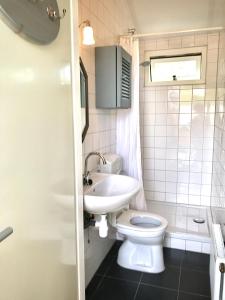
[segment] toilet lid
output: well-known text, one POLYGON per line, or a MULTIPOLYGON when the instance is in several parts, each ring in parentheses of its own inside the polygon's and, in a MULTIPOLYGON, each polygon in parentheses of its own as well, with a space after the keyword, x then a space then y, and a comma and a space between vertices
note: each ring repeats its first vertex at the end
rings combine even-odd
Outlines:
POLYGON ((164 227, 166 228, 168 224, 167 220, 162 217, 158 215, 149 213, 147 212, 142 212, 133 210, 129 210, 122 213, 117 220, 117 227, 125 228, 130 229, 137 231, 157 231, 162 228, 164 227))

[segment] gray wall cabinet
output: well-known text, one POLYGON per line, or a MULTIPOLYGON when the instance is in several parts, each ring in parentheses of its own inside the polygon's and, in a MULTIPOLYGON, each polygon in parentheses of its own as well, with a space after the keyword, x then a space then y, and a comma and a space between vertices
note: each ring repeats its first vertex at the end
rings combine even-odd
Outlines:
POLYGON ((96 80, 96 107, 104 109, 117 108, 131 108, 131 68, 132 58, 122 47, 118 46, 107 46, 105 47, 96 47, 95 52, 95 58, 96 80))

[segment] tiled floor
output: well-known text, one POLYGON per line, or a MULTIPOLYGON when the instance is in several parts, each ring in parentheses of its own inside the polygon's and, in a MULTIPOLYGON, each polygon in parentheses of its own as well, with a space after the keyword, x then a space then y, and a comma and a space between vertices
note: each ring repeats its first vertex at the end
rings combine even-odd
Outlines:
POLYGON ((166 270, 159 274, 153 274, 138 272, 122 268, 116 264, 117 253, 121 242, 116 242, 103 262, 97 271, 94 277, 86 289, 86 300, 210 300, 209 263, 209 255, 173 249, 164 248, 164 255, 166 270))

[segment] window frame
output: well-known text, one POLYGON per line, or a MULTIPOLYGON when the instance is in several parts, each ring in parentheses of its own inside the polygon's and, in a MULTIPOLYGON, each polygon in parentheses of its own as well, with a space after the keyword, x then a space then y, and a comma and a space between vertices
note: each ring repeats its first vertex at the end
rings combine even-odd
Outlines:
POLYGON ((145 86, 159 86, 163 85, 163 86, 167 85, 171 86, 172 85, 184 85, 189 84, 187 85, 198 84, 204 84, 206 80, 206 58, 207 51, 206 47, 193 47, 189 48, 173 49, 150 51, 145 51, 144 53, 144 57, 145 61, 149 62, 154 58, 161 57, 159 58, 168 57, 174 57, 172 56, 182 57, 193 56, 201 54, 201 62, 200 79, 198 80, 186 80, 168 81, 152 82, 151 79, 151 64, 150 64, 146 67, 144 72, 145 74, 144 78, 145 86))

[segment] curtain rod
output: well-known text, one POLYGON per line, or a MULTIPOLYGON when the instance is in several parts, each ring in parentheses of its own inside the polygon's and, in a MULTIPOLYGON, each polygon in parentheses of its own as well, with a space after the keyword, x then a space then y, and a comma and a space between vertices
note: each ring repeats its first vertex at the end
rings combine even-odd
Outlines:
POLYGON ((166 32, 152 33, 134 34, 130 34, 120 35, 120 37, 128 37, 139 38, 150 37, 161 36, 176 35, 187 34, 196 33, 200 33, 216 31, 221 31, 225 29, 224 27, 212 27, 208 28, 203 28, 187 30, 177 31, 166 32))

